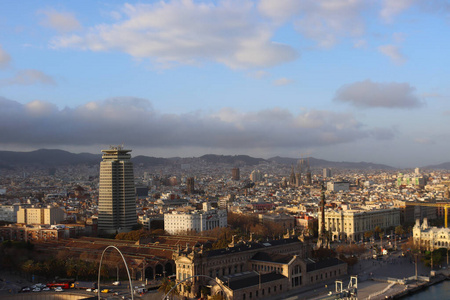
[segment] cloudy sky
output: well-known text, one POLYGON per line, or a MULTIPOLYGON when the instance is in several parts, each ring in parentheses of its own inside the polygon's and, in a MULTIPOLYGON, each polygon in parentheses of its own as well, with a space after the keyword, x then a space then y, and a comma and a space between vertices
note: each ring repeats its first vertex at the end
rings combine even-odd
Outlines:
POLYGON ((363 161, 388 164, 397 167, 413 167, 450 161, 450 2, 445 0, 330 0, 142 1, 24 1, 4 1, 0 11, 0 150, 28 151, 43 148, 57 148, 71 151, 96 153, 112 144, 123 144, 137 154, 163 157, 213 154, 244 154, 266 158, 278 155, 292 157, 308 156, 337 161, 363 161))

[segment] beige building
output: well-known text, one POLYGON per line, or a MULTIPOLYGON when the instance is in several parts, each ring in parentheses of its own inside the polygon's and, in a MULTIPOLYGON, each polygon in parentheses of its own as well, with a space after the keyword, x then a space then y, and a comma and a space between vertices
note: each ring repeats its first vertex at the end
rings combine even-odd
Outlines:
POLYGON ((57 224, 65 220, 65 214, 63 209, 54 207, 40 208, 22 208, 21 206, 17 212, 17 223, 26 224, 43 224, 52 225, 57 224))
POLYGON ((417 218, 416 223, 413 229, 413 234, 414 244, 419 247, 425 249, 429 250, 433 250, 441 248, 445 248, 450 249, 450 228, 444 228, 432 227, 428 226, 428 220, 425 218, 423 221, 422 225, 420 225, 420 220, 417 218))
MULTIPOLYGON (((374 230, 377 226, 381 228, 395 227, 400 225, 400 210, 396 209, 380 209, 376 210, 349 210, 345 211, 341 210, 329 210, 325 211, 325 230, 331 234, 331 240, 345 240, 347 239, 357 241, 362 240, 365 232, 374 230)), ((318 224, 321 224, 321 214, 318 215, 318 224)), ((319 233, 322 231, 319 225, 319 233)))
POLYGON ((340 276, 346 274, 348 265, 337 259, 333 258, 318 262, 308 259, 311 248, 295 238, 288 238, 266 242, 241 242, 236 244, 232 243, 226 248, 204 252, 202 248, 196 247, 179 250, 174 253, 174 258, 176 266, 176 283, 182 282, 179 287, 180 294, 189 297, 199 297, 202 289, 209 286, 211 295, 218 294, 227 294, 226 299, 237 299, 241 300, 258 299, 277 295, 281 293, 340 276))

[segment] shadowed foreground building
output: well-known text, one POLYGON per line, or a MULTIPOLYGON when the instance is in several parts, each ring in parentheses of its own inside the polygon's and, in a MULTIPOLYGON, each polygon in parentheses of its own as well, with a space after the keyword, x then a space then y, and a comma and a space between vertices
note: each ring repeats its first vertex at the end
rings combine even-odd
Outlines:
POLYGON ((191 278, 179 285, 179 290, 181 295, 189 297, 199 297, 202 290, 210 290, 211 295, 226 293, 226 299, 244 300, 253 299, 260 299, 273 296, 294 289, 300 289, 306 286, 342 276, 347 273, 347 264, 337 258, 331 258, 319 261, 310 260, 310 245, 305 244, 296 238, 283 239, 264 242, 249 241, 236 243, 232 242, 227 248, 208 251, 204 251, 202 247, 188 247, 182 251, 178 249, 173 256, 176 267, 176 282, 178 283, 194 275, 204 275, 200 277, 191 278), (203 276, 214 278, 213 280, 203 276))
POLYGON ((137 224, 137 220, 134 179, 133 166, 131 160, 130 150, 124 150, 120 145, 106 150, 102 150, 103 154, 102 158, 103 160, 100 164, 99 198, 98 213, 98 227, 99 233, 108 234, 130 231, 133 226, 137 224))

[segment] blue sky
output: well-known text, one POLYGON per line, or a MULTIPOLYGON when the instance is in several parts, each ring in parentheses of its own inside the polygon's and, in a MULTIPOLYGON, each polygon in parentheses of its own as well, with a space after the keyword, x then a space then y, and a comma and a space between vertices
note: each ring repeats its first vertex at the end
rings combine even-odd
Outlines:
POLYGON ((125 144, 133 153, 154 156, 197 156, 209 153, 222 154, 245 154, 266 158, 277 156, 301 157, 305 155, 336 161, 364 161, 388 164, 397 167, 413 167, 449 161, 450 76, 450 2, 435 0, 328 0, 184 1, 6 1, 0 11, 0 150, 26 150, 58 148, 76 152, 98 153, 110 144, 125 144))

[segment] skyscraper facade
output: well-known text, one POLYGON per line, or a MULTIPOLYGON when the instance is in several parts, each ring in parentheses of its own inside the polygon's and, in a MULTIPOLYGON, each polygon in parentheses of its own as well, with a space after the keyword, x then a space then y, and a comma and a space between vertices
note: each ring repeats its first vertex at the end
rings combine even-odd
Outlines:
POLYGON ((236 167, 232 169, 232 180, 237 181, 241 180, 240 179, 240 172, 239 168, 236 167))
POLYGON ((188 194, 194 194, 195 188, 195 182, 194 177, 188 177, 186 181, 187 188, 186 190, 188 194))
POLYGON ((130 231, 137 221, 134 176, 132 163, 130 154, 131 150, 125 150, 120 146, 115 147, 111 146, 109 150, 102 150, 103 154, 100 166, 99 198, 98 209, 98 229, 100 233, 108 234, 122 232, 130 231))

